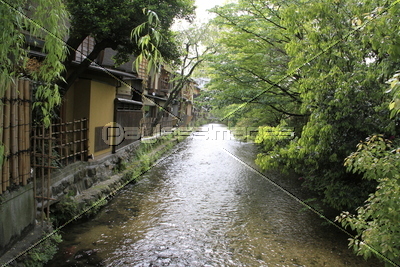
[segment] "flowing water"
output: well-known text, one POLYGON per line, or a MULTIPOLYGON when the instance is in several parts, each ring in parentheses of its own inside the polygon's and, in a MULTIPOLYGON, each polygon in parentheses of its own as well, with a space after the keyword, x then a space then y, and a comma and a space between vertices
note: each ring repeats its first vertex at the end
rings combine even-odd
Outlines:
MULTIPOLYGON (((347 246, 347 236, 335 227, 322 225, 322 219, 312 212, 302 210, 302 205, 266 178, 252 169, 256 151, 253 145, 233 140, 223 125, 206 125, 203 132, 198 132, 177 146, 172 154, 162 159, 134 185, 127 186, 92 220, 64 228, 63 242, 55 259, 47 266, 238 266, 377 266, 376 262, 365 262, 362 258, 354 256, 347 246)), ((299 190, 299 184, 293 179, 287 181, 284 186, 290 192, 296 194, 299 190)))

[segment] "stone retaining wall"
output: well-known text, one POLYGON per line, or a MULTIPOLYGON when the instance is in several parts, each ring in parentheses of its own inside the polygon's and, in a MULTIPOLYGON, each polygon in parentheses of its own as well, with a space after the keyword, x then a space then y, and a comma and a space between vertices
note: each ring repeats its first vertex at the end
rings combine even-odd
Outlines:
POLYGON ((21 235, 26 235, 26 232, 33 229, 35 220, 34 207, 33 187, 31 183, 26 186, 11 192, 7 192, 2 195, 2 199, 0 207, 0 255, 4 254, 4 252, 11 248, 12 245, 19 239, 21 235))

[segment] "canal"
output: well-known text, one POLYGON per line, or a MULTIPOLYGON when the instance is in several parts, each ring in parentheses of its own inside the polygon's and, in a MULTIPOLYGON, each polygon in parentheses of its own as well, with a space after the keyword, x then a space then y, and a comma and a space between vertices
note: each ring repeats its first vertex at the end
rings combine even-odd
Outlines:
MULTIPOLYGON (((198 132, 179 144, 171 154, 163 158, 135 184, 126 187, 90 221, 69 226, 63 229, 63 242, 57 255, 47 266, 237 266, 377 266, 376 262, 366 262, 361 258, 355 256, 347 247, 347 236, 335 227, 322 224, 323 220, 316 214, 308 210, 286 192, 252 169, 256 151, 254 145, 234 140, 222 125, 213 124, 203 127, 204 132, 198 132)), ((289 192, 296 194, 300 189, 296 179, 282 178, 284 186, 289 192)))

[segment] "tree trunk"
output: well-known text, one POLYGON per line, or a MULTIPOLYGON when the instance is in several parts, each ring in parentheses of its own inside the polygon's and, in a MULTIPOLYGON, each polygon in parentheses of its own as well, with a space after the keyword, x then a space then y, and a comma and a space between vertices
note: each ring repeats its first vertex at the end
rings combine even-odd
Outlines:
POLYGON ((90 65, 98 56, 101 51, 108 47, 110 47, 110 42, 106 41, 108 40, 103 40, 95 45, 93 50, 92 51, 77 67, 67 78, 65 83, 60 87, 62 87, 61 96, 65 96, 65 95, 74 82, 88 69, 90 65))

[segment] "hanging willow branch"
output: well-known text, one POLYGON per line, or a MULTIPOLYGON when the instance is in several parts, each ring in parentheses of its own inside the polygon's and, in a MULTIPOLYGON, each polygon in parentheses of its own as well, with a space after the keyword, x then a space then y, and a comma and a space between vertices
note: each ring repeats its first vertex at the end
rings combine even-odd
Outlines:
POLYGON ((162 55, 158 48, 161 42, 162 38, 161 33, 157 29, 160 23, 158 16, 154 11, 144 8, 143 13, 147 16, 148 20, 135 28, 133 30, 131 34, 131 39, 135 41, 138 45, 140 52, 136 58, 134 63, 137 71, 140 64, 143 60, 147 60, 148 63, 147 68, 147 72, 150 73, 155 72, 162 63, 163 59, 162 55))

